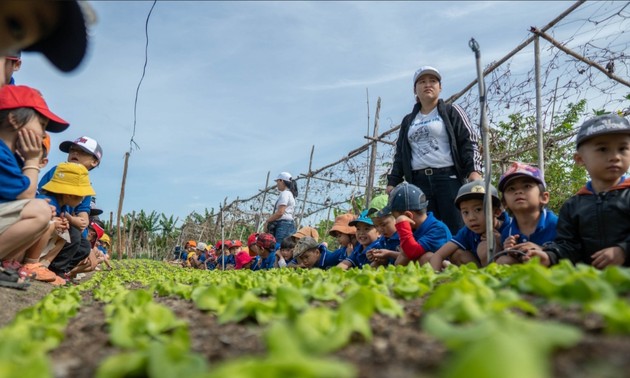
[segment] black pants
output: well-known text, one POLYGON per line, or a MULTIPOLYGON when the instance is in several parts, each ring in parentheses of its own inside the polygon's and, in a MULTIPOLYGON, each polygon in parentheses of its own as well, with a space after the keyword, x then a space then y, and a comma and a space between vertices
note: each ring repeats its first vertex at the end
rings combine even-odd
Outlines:
POLYGON ((91 248, 89 241, 82 238, 82 233, 78 228, 71 226, 69 232, 71 241, 64 244, 61 250, 54 260, 51 263, 49 269, 59 275, 62 275, 70 270, 89 255, 91 248))

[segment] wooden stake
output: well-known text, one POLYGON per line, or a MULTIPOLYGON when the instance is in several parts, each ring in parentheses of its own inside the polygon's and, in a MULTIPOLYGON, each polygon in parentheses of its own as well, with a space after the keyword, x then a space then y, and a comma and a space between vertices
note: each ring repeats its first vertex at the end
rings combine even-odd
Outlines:
POLYGON ((127 173, 128 169, 128 162, 130 154, 128 151, 125 155, 123 175, 120 193, 119 200, 118 210, 117 215, 117 226, 118 252, 118 256, 119 260, 122 260, 122 242, 120 222, 121 220, 121 216, 124 199, 126 180, 127 173))

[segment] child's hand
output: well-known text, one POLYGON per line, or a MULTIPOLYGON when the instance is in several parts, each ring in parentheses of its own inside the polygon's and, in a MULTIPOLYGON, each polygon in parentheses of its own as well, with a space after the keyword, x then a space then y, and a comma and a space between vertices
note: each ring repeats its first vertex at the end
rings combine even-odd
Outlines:
POLYGON ((434 271, 439 272, 443 270, 443 261, 442 257, 437 254, 435 254, 430 258, 429 263, 434 270, 434 271))
POLYGON ((17 142, 16 149, 19 154, 24 160, 25 162, 31 160, 29 161, 39 160, 42 155, 42 141, 41 137, 36 134, 34 130, 27 129, 23 127, 18 132, 18 138, 17 142))
POLYGON ((517 243, 519 236, 517 233, 516 235, 512 235, 505 239, 503 246, 504 249, 514 249, 517 244, 517 243))
POLYGON ((591 257, 593 260, 592 265, 598 269, 602 269, 610 265, 622 265, 625 260, 625 254, 623 250, 618 246, 613 247, 605 248, 601 250, 594 253, 591 257))
POLYGON ((521 244, 522 245, 532 244, 533 246, 528 249, 524 250, 521 248, 517 248, 521 245, 515 245, 516 248, 522 250, 526 253, 526 256, 523 256, 521 259, 522 262, 526 262, 537 256, 540 260, 541 265, 546 266, 550 266, 550 260, 548 254, 541 249, 541 247, 533 243, 530 242, 521 244))
POLYGON ((374 260, 374 251, 376 250, 372 249, 366 252, 366 257, 367 257, 369 261, 373 262, 374 260))
POLYGON ((396 223, 405 222, 409 222, 412 227, 413 225, 414 227, 415 223, 412 219, 407 216, 403 214, 401 215, 399 215, 396 219, 396 223))

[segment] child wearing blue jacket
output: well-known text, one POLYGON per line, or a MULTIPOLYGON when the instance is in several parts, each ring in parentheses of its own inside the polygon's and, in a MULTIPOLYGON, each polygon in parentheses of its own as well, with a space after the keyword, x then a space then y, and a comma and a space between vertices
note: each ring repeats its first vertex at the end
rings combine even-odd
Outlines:
POLYGON ((299 267, 308 269, 312 268, 327 269, 338 265, 340 261, 346 258, 345 251, 340 249, 332 252, 327 250, 325 246, 319 243, 313 237, 304 237, 299 239, 293 251, 293 257, 296 261, 299 267))

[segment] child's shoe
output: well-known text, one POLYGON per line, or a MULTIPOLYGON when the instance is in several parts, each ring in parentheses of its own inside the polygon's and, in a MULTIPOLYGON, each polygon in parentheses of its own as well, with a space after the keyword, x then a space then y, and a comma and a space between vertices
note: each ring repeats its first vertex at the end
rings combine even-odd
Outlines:
POLYGON ((46 282, 52 282, 56 280, 57 275, 44 266, 40 263, 28 263, 23 265, 19 272, 21 277, 32 277, 36 280, 46 282))

